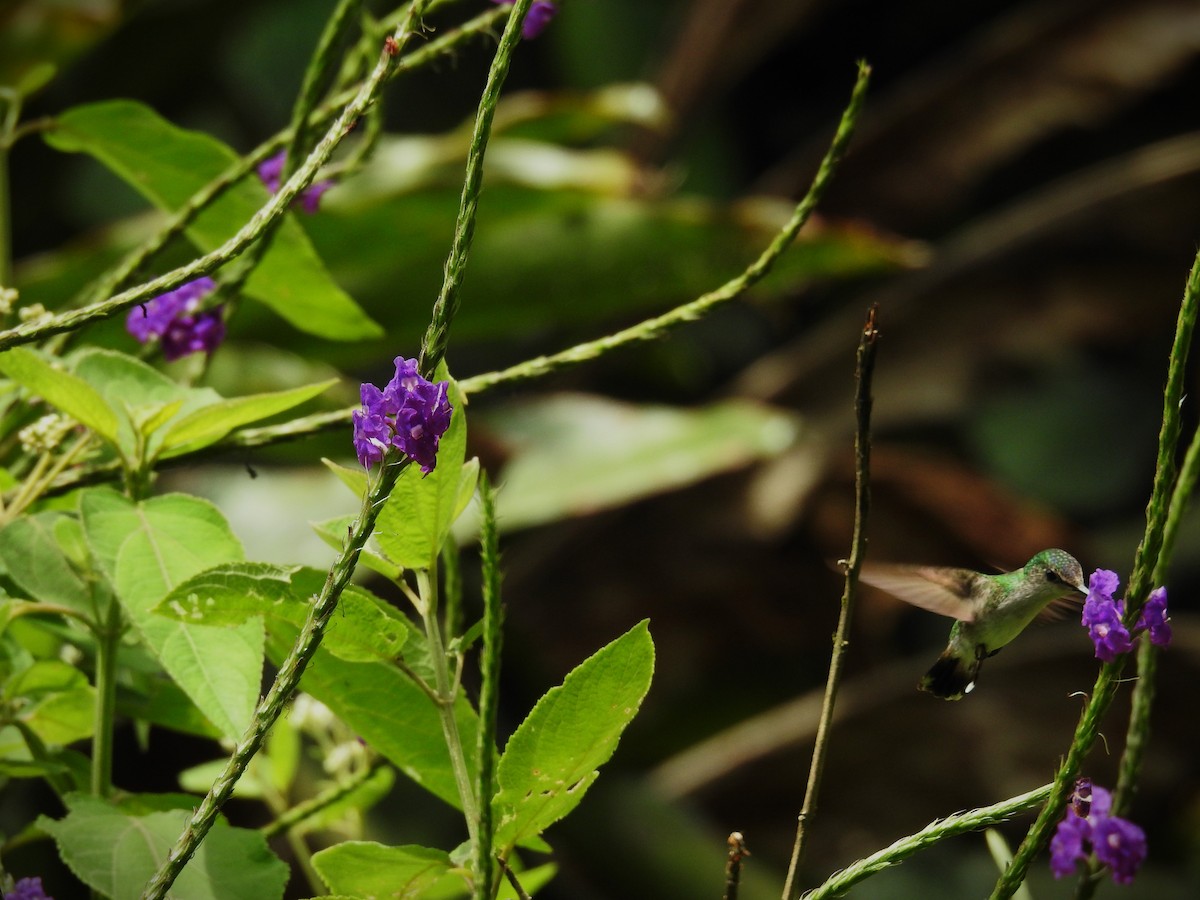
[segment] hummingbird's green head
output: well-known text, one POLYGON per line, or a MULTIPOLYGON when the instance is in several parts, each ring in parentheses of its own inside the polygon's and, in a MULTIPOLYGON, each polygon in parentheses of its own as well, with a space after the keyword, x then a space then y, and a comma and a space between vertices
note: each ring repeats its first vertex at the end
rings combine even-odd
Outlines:
POLYGON ((1059 549, 1048 549, 1038 553, 1027 563, 1023 570, 1026 577, 1061 588, 1060 594, 1065 595, 1074 590, 1086 595, 1087 589, 1084 583, 1082 570, 1079 563, 1073 556, 1059 549))

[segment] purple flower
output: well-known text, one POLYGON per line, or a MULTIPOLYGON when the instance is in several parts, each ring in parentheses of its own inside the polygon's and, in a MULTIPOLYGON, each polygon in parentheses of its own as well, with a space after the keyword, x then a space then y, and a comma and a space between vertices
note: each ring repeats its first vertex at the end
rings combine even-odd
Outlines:
POLYGON ((1064 819, 1060 822, 1050 843, 1050 865, 1055 878, 1061 878, 1071 874, 1076 870, 1077 862, 1087 858, 1089 852, 1085 850, 1085 845, 1090 838, 1091 828, 1087 820, 1070 809, 1064 819))
POLYGON ((202 312, 194 316, 177 317, 162 336, 162 349, 164 358, 168 361, 173 361, 189 354, 199 352, 212 353, 225 337, 226 327, 219 307, 210 311, 202 312))
POLYGON ((355 410, 352 414, 354 433, 353 441, 360 464, 367 468, 382 460, 392 437, 392 431, 383 413, 383 395, 374 384, 362 384, 360 392, 364 410, 355 410))
POLYGON ((1095 823, 1092 830, 1092 846, 1098 861, 1110 868, 1114 882, 1121 884, 1130 884, 1148 854, 1144 830, 1134 823, 1119 817, 1104 817, 1095 823))
POLYGON ((361 388, 362 409, 353 412, 354 444, 360 463, 367 468, 380 461, 389 445, 397 448, 419 465, 425 475, 434 470, 440 439, 449 426, 453 409, 448 399, 449 381, 433 383, 419 375, 416 360, 396 357, 396 375, 382 391, 373 384, 363 384, 361 388))
POLYGON ((12 891, 3 894, 3 900, 52 900, 54 899, 45 893, 42 884, 41 877, 27 877, 17 881, 12 891))
POLYGON ((217 288, 212 278, 202 277, 185 284, 173 291, 160 295, 129 311, 125 327, 139 342, 145 343, 156 337, 161 338, 164 357, 170 361, 195 352, 213 352, 225 336, 225 324, 219 309, 198 313, 204 298, 217 288))
POLYGON ((1169 615, 1167 613, 1167 593, 1165 587, 1160 587, 1152 591, 1144 607, 1136 627, 1148 631, 1152 643, 1158 646, 1166 646, 1171 642, 1172 632, 1169 615))
POLYGON ((1112 595, 1120 583, 1115 572, 1097 569, 1092 575, 1089 582, 1089 594, 1082 611, 1082 624, 1088 628, 1090 637, 1094 643, 1096 657, 1107 663, 1113 661, 1118 656, 1129 651, 1132 647, 1131 637, 1122 620, 1124 610, 1123 601, 1114 600, 1112 595))
MULTIPOLYGON (((546 0, 536 0, 530 7, 522 24, 522 35, 526 40, 535 38, 542 33, 558 11, 556 3, 546 0)), ((502 4, 513 4, 516 0, 492 0, 493 3, 502 4)))
POLYGON ((1130 883, 1146 857, 1147 849, 1144 831, 1139 826, 1123 818, 1109 815, 1111 807, 1111 794, 1104 788, 1091 786, 1089 779, 1080 779, 1076 787, 1076 795, 1090 792, 1090 809, 1086 816, 1080 816, 1074 799, 1064 818, 1060 822, 1050 844, 1052 873, 1058 878, 1073 874, 1080 860, 1086 860, 1093 852, 1100 863, 1109 867, 1114 881, 1123 884, 1130 883))
MULTIPOLYGON (((281 183, 281 178, 286 159, 286 151, 282 150, 263 162, 257 168, 257 174, 269 192, 273 194, 277 192, 281 183)), ((301 192, 298 198, 304 211, 309 214, 315 214, 318 210, 320 197, 335 184, 332 180, 321 180, 311 184, 301 192)))

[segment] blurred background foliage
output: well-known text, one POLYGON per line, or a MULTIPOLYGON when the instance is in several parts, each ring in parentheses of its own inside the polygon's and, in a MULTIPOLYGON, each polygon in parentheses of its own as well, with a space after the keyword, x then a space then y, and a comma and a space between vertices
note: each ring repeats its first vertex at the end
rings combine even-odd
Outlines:
MULTIPOLYGON (((718 285, 755 257, 807 186, 863 57, 876 72, 861 130, 818 218, 754 295, 670 336, 534 382, 476 396, 470 406, 473 449, 502 484, 508 616, 504 728, 593 649, 648 615, 659 651, 656 684, 616 757, 579 811, 549 834, 562 870, 542 897, 718 896, 726 832, 742 830, 751 850, 743 897, 776 897, 800 802, 840 588, 826 561, 846 554, 851 522, 852 355, 867 306, 880 303, 870 557, 987 568, 1014 568, 1042 547, 1064 546, 1085 565, 1129 572, 1152 476, 1163 381, 1179 296, 1200 235, 1200 7, 1187 0, 990 0, 969 4, 864 0, 568 0, 545 36, 521 48, 497 126, 477 238, 448 361, 460 379, 626 326, 718 285)), ((988 665, 981 687, 962 704, 940 704, 914 688, 946 636, 946 621, 866 593, 856 622, 838 725, 805 875, 810 883, 940 816, 1044 784, 1065 749, 1096 667, 1083 632, 1069 623, 1032 630, 988 665)), ((387 91, 387 135, 367 171, 327 194, 321 214, 301 221, 335 278, 388 332, 377 343, 335 343, 293 330, 262 305, 243 305, 207 379, 228 395, 347 375, 335 405, 354 402, 358 380, 384 381, 393 355, 414 355, 448 248, 468 127, 492 47, 483 40, 387 91)), ((209 132, 242 153, 285 125, 307 56, 331 4, 322 0, 12 0, 0 7, 0 83, 50 59, 60 71, 27 111, 33 117, 116 96, 141 100, 178 125, 209 132)), ((153 225, 155 212, 97 162, 26 139, 12 153, 14 220, 22 300, 57 307, 153 225)), ((1134 816, 1149 832, 1151 861, 1133 890, 1144 896, 1194 897, 1200 889, 1200 776, 1191 692, 1200 658, 1194 591, 1200 578, 1200 523, 1189 518, 1169 581, 1177 643, 1162 656, 1154 738, 1134 816)), ((315 457, 349 457, 348 433, 169 472, 162 485, 216 498, 255 558, 323 565, 331 554, 303 525, 347 511, 345 496, 315 457)), ((981 836, 960 839, 867 884, 856 897, 982 896, 993 876, 981 836)), ((456 843, 450 811, 404 782, 373 813, 380 840, 456 843)), ((153 779, 132 736, 120 747, 117 782, 128 789, 176 789, 153 779)), ((1087 773, 1111 785, 1125 727, 1118 707, 1087 773)), ((149 749, 199 761, 212 751, 158 734, 149 749)), ((118 321, 92 328, 86 339, 132 351, 118 321)), ((430 19, 434 32, 487 5, 471 0, 430 19)), ((1039 870, 1034 895, 1066 895, 1039 870)), ((180 244, 161 263, 194 254, 180 244)))

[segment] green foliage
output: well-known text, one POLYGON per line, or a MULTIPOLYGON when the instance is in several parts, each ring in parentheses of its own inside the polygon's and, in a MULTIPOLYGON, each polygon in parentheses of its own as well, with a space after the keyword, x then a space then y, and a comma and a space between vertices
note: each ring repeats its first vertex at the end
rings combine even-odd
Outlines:
MULTIPOLYGON (((68 815, 56 821, 43 816, 38 821, 39 827, 53 837, 65 862, 86 885, 115 900, 134 900, 142 895, 144 885, 164 858, 189 815, 187 808, 152 811, 155 798, 134 798, 119 805, 86 796, 67 796, 68 815), (143 803, 151 803, 151 809, 137 808, 143 803)), ((263 837, 256 831, 230 827, 221 821, 181 874, 172 893, 181 900, 268 900, 282 897, 288 875, 287 866, 270 852, 263 837)))
MULTIPOLYGON (((312 599, 318 592, 327 575, 317 569, 274 566, 262 563, 235 563, 209 569, 178 584, 151 611, 178 622, 228 628, 266 619, 269 628, 278 621, 299 628, 309 614, 312 599)), ((400 655, 413 626, 383 602, 362 588, 350 587, 343 594, 337 618, 333 620, 323 642, 324 649, 342 659, 353 661, 390 660, 400 655)))
POLYGON ((166 495, 136 503, 109 489, 85 492, 79 508, 90 548, 111 582, 125 612, 158 661, 210 721, 229 737, 239 737, 248 725, 258 697, 262 669, 264 632, 261 621, 251 621, 229 628, 174 621, 154 613, 154 607, 173 587, 207 568, 241 559, 242 548, 218 510, 207 502, 182 494, 166 495))
POLYGON ((563 684, 544 695, 507 743, 496 772, 499 789, 493 803, 497 831, 494 844, 501 854, 515 845, 535 836, 572 811, 598 776, 597 768, 610 758, 622 733, 638 710, 651 682, 655 654, 645 621, 589 658, 567 676, 563 684))
MULTIPOLYGON (((144 105, 128 101, 108 101, 75 108, 58 117, 56 129, 45 137, 52 146, 65 152, 88 152, 159 208, 170 212, 179 209, 193 194, 224 173, 239 156, 213 137, 173 126, 144 105)), ((297 223, 285 220, 259 266, 246 284, 247 293, 267 306, 298 329, 332 340, 355 340, 379 336, 382 331, 330 277, 297 223)), ((268 197, 264 188, 253 177, 233 185, 194 220, 186 233, 200 250, 213 250, 230 237, 255 214, 268 197)))

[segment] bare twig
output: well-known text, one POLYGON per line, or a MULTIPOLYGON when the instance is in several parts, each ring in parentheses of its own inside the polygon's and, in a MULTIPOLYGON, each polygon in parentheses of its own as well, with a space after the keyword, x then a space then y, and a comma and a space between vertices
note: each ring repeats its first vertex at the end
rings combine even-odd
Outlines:
POLYGON ((796 837, 783 894, 784 900, 799 897, 798 873, 808 834, 807 827, 816 812, 818 795, 828 748, 830 728, 849 641, 848 636, 857 588, 858 577, 866 542, 866 525, 870 500, 869 479, 871 387, 878 333, 876 326, 878 307, 872 306, 868 314, 857 351, 855 376, 856 386, 855 406, 856 412, 855 462, 856 504, 851 553, 846 563, 845 582, 837 628, 834 638, 829 671, 803 805, 798 818, 796 837))

